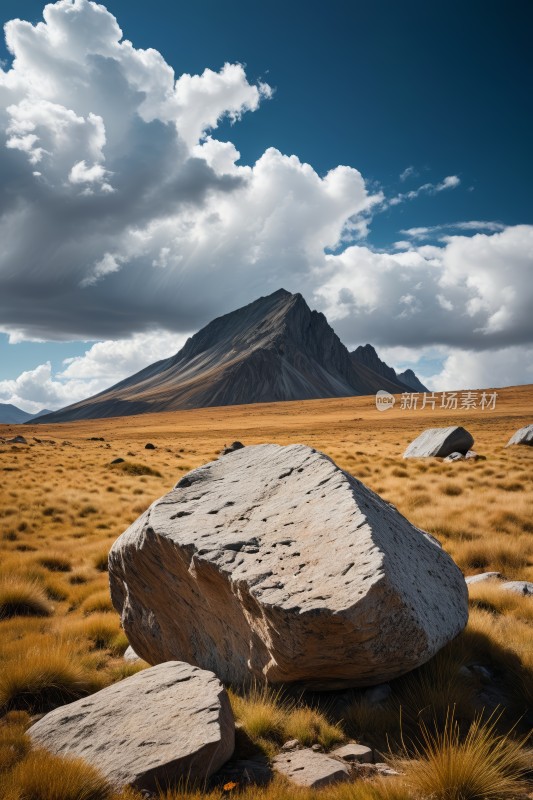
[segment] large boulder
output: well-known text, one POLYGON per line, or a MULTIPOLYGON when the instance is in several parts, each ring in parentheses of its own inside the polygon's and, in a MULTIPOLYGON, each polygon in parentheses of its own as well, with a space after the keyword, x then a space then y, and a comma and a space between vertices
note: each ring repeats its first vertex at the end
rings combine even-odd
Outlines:
POLYGON ((530 424, 516 431, 513 435, 509 440, 506 447, 519 444, 533 446, 533 424, 530 424))
POLYGON ((80 757, 97 768, 113 784, 151 790, 177 779, 203 781, 223 765, 232 755, 234 748, 235 725, 227 693, 217 678, 211 673, 187 664, 173 661, 160 664, 110 686, 92 695, 56 709, 48 714, 29 729, 29 735, 34 743, 56 754, 80 757))
POLYGON ((315 688, 374 685, 385 682, 424 663, 463 629, 468 616, 466 583, 458 567, 434 539, 411 524, 399 512, 323 454, 303 445, 261 445, 244 448, 188 473, 169 494, 156 501, 113 545, 109 557, 111 596, 133 649, 150 664, 177 658, 212 670, 224 681, 241 683, 252 679, 273 682, 300 682, 315 688))
POLYGON ((465 455, 471 448, 474 442, 472 435, 462 427, 454 426, 443 428, 429 428, 423 431, 416 439, 412 441, 403 454, 403 458, 440 457, 446 457, 456 452, 460 454, 465 455))

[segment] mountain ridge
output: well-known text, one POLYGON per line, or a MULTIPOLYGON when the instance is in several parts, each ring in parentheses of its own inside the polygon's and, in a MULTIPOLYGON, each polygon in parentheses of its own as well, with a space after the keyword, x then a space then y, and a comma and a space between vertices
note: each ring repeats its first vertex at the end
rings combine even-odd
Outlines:
POLYGON ((38 422, 56 422, 190 408, 349 396, 373 393, 376 386, 397 392, 409 390, 405 385, 376 374, 366 365, 353 358, 321 312, 310 309, 302 295, 281 289, 241 308, 216 318, 191 337, 175 355, 155 363, 92 397, 45 416, 38 422))

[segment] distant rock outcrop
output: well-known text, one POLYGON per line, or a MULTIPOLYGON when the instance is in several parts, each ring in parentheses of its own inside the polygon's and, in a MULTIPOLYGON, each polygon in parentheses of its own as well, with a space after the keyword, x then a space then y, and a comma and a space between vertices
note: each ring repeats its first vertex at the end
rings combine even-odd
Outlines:
POLYGON ((474 442, 472 435, 462 427, 456 426, 450 426, 443 428, 429 428, 425 430, 414 440, 408 446, 403 455, 404 458, 440 457, 444 458, 454 453, 458 453, 464 455, 470 450, 474 442))
POLYGON ((95 767, 115 786, 130 785, 138 789, 154 790, 176 780, 205 780, 225 763, 233 754, 235 725, 228 696, 220 681, 211 673, 188 664, 172 661, 140 672, 91 695, 52 711, 29 729, 29 736, 34 743, 56 754, 80 757, 95 767))
MULTIPOLYGON (((389 380, 346 349, 322 313, 311 310, 302 296, 281 290, 214 320, 189 339, 183 348, 173 357, 156 363, 99 394, 46 416, 38 421, 45 423, 202 407, 339 397, 372 394, 379 389, 395 392, 407 391, 408 387, 397 380, 389 380)), ((382 370, 395 372, 377 359, 382 370)))
POLYGON ((516 431, 513 435, 509 440, 506 447, 513 445, 528 445, 533 446, 533 424, 524 427, 516 431))
POLYGON ((327 456, 303 445, 263 445, 246 447, 186 474, 172 491, 152 505, 114 544, 108 557, 112 602, 121 616, 123 628, 136 653, 151 664, 176 658, 213 670, 223 681, 242 683, 252 680, 301 684, 315 688, 375 685, 396 677, 424 663, 463 629, 468 617, 466 584, 458 567, 434 539, 416 527, 362 483, 337 467, 327 456))

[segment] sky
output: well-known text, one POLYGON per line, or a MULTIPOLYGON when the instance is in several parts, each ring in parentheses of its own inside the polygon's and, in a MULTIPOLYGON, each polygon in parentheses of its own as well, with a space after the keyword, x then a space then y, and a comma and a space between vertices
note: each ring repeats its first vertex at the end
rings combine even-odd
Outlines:
POLYGON ((311 306, 323 311, 347 347, 372 342, 383 359, 400 370, 410 366, 434 390, 490 387, 533 382, 533 195, 532 5, 528 0, 427 3, 417 0, 246 3, 240 0, 177 4, 156 0, 109 0, 104 6, 84 0, 61 0, 47 6, 34 0, 1 0, 0 15, 6 36, 0 45, 0 400, 30 411, 60 407, 93 394, 180 348, 189 335, 214 318, 281 287, 302 293, 311 306))

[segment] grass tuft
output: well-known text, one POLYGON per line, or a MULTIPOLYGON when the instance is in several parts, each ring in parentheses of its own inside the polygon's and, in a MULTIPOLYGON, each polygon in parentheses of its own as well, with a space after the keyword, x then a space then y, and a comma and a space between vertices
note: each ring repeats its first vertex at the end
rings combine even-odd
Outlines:
POLYGON ((8 577, 0 580, 0 619, 7 619, 19 616, 50 616, 52 610, 44 591, 35 581, 17 577, 8 577))
POLYGON ((110 466, 110 469, 124 473, 128 475, 139 476, 150 475, 148 476, 162 477, 160 472, 146 465, 133 462, 125 461, 122 463, 110 466))
POLYGON ((42 750, 35 750, 17 764, 6 777, 4 784, 4 800, 111 800, 112 790, 107 781, 91 766, 81 759, 54 755, 42 750))

